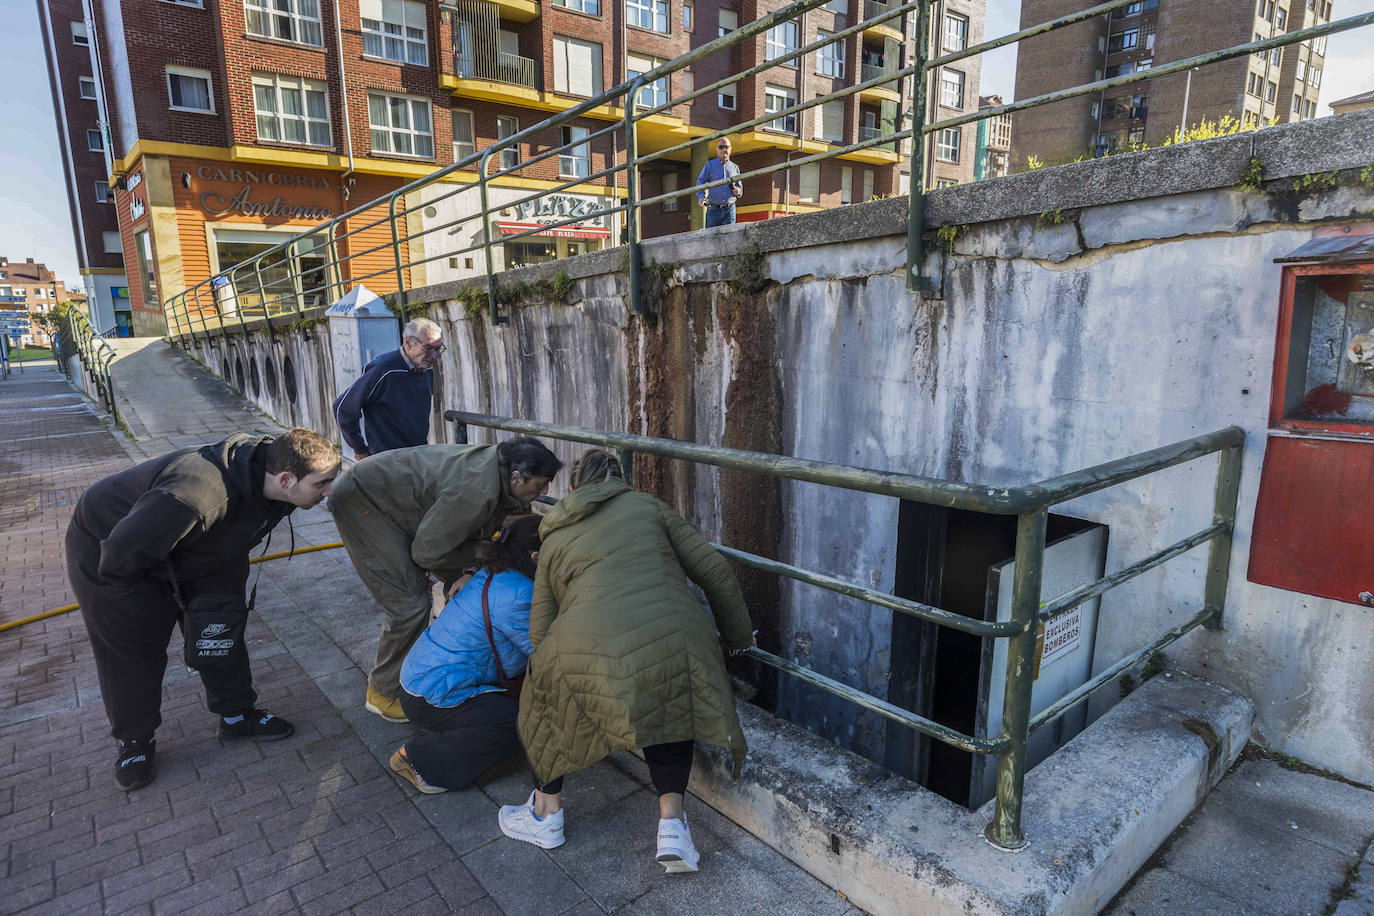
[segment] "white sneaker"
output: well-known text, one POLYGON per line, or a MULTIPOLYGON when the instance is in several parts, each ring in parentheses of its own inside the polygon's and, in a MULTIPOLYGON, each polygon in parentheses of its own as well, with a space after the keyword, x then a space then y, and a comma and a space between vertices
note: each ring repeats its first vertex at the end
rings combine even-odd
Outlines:
POLYGON ((501 805, 498 817, 500 829, 507 837, 548 849, 559 847, 565 842, 564 833, 564 814, 562 809, 541 819, 534 814, 535 795, 533 791, 524 805, 501 805))
POLYGON ((659 820, 656 861, 663 865, 667 873, 698 872, 699 854, 695 847, 685 819, 668 818, 659 820))

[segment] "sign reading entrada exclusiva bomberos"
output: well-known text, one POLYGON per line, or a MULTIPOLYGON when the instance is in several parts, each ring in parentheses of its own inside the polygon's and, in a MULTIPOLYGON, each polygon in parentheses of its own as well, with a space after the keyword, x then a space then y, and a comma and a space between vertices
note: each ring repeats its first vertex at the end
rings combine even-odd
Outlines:
POLYGON ((196 177, 202 181, 224 182, 242 186, 236 193, 211 189, 201 192, 199 200, 201 208, 213 216, 236 214, 246 216, 312 220, 330 219, 335 215, 332 207, 318 202, 300 204, 285 200, 278 194, 270 201, 260 198, 261 186, 326 190, 334 190, 335 186, 326 176, 248 169, 199 166, 196 170, 196 177))

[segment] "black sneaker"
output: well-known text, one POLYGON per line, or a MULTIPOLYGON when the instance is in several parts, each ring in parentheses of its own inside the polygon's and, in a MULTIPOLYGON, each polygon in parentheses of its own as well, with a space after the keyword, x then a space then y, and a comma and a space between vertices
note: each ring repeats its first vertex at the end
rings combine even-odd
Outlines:
POLYGON ((118 788, 123 791, 134 791, 152 782, 156 775, 155 758, 155 740, 150 739, 122 741, 115 769, 115 777, 118 788))
POLYGON ((251 708, 242 713, 242 720, 231 724, 227 722, 221 717, 217 733, 218 739, 225 740, 251 739, 258 741, 274 741, 286 738, 294 733, 294 725, 261 709, 251 708))

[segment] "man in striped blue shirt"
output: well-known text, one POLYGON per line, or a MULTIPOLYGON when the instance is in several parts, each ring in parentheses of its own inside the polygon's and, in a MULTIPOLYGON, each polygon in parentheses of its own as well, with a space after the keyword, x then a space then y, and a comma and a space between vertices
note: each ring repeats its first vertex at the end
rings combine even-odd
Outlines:
MULTIPOLYGON (((735 200, 742 195, 742 183, 737 180, 730 183, 698 191, 698 198, 705 210, 705 228, 735 223, 735 200)), ((731 159, 731 141, 723 136, 717 143, 718 157, 706 162, 698 178, 698 186, 739 176, 741 170, 731 159)))
POLYGON ((405 325, 401 347, 377 357, 364 369, 363 373, 334 403, 335 418, 344 440, 353 450, 358 460, 386 450, 424 445, 428 442, 433 395, 432 369, 444 351, 441 328, 432 320, 417 318, 405 325))

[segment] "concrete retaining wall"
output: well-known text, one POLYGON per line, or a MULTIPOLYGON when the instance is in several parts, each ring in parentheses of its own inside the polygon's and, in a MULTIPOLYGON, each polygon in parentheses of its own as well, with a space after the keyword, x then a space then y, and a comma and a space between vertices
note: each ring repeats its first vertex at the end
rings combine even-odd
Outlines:
MULTIPOLYGON (((1273 259, 1293 251, 1319 229, 1374 219, 1374 191, 1352 171, 1338 188, 1296 193, 1295 175, 1368 165, 1374 112, 1355 113, 1197 144, 1099 160, 930 194, 932 225, 962 226, 948 251, 930 251, 924 270, 937 281, 933 294, 913 297, 903 287, 906 200, 887 200, 765 223, 653 240, 643 250, 672 277, 647 318, 628 314, 620 249, 501 275, 503 286, 567 272, 577 287, 566 304, 524 304, 499 328, 463 312, 450 285, 411 292, 447 330, 434 432, 441 442, 454 434, 437 413, 453 408, 674 437, 987 484, 1026 483, 1237 423, 1248 431, 1225 632, 1192 634, 1174 653, 1180 664, 1254 700, 1254 736, 1266 746, 1365 783, 1374 782, 1374 614, 1365 609, 1247 583, 1248 544, 1267 422, 1280 273, 1273 259), (757 296, 740 295, 723 282, 745 265, 735 257, 756 242, 772 284, 757 296), (1267 184, 1258 192, 1235 187, 1250 159, 1260 159, 1267 184)), ((640 461, 637 482, 677 503, 707 532, 733 544, 883 589, 893 588, 898 501, 640 461)), ((881 696, 890 670, 891 615, 813 589, 754 578, 746 582, 766 640, 786 656, 881 696)), ((1215 461, 1209 459, 1077 501, 1060 511, 1108 525, 1109 573, 1208 523, 1215 461)), ((1099 670, 1200 607, 1205 550, 1197 550, 1103 598, 1096 665, 1099 670)), ((316 327, 308 340, 286 329, 270 344, 262 327, 227 345, 231 380, 237 359, 281 366, 289 355, 298 385, 295 401, 261 383, 253 399, 276 418, 334 434, 326 327, 316 327)), ((777 702, 818 734, 882 759, 883 723, 783 682, 777 702)), ((191 344, 201 361, 223 372, 225 345, 191 344)))

